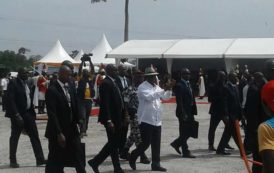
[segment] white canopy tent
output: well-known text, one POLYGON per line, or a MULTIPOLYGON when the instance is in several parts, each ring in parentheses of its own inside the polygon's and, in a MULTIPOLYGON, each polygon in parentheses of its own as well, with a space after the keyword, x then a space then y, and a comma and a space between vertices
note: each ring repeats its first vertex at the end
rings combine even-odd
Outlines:
POLYGON ((59 40, 57 40, 56 44, 54 46, 43 58, 38 61, 34 62, 34 64, 44 64, 52 66, 59 66, 63 61, 68 60, 75 64, 77 62, 73 59, 72 59, 64 49, 59 40))
POLYGON ((170 48, 176 43, 180 40, 131 40, 126 42, 109 52, 106 57, 109 58, 120 58, 118 59, 127 58, 133 59, 138 58, 163 58, 163 53, 167 51, 170 48))
POLYGON ((179 41, 175 44, 168 50, 164 53, 163 57, 166 58, 187 58, 185 59, 192 58, 200 58, 198 59, 205 58, 223 58, 224 54, 232 43, 233 43, 234 39, 184 39, 186 40, 181 40, 179 41))
POLYGON ((241 66, 246 65, 252 66, 253 68, 257 68, 264 65, 265 60, 270 58, 274 58, 274 38, 239 38, 241 39, 236 39, 233 43, 225 53, 225 60, 226 66, 228 71, 232 69, 238 64, 241 66))
POLYGON ((91 55, 91 60, 94 65, 107 64, 115 64, 115 59, 113 58, 105 58, 107 53, 109 53, 112 49, 107 40, 104 34, 103 35, 101 39, 97 45, 94 48, 91 52, 93 55, 92 57, 91 55))
POLYGON ((124 43, 111 51, 107 55, 107 57, 112 58, 132 58, 143 59, 160 58, 164 58, 166 61, 167 69, 170 74, 172 65, 178 65, 176 60, 184 59, 184 62, 199 62, 197 63, 192 63, 192 65, 207 63, 213 63, 210 65, 216 65, 222 63, 227 70, 231 69, 234 64, 239 61, 242 63, 245 61, 249 62, 250 60, 255 59, 254 63, 256 64, 258 61, 263 62, 264 59, 270 58, 274 58, 274 38, 240 38, 236 39, 193 39, 171 40, 132 40, 124 43))

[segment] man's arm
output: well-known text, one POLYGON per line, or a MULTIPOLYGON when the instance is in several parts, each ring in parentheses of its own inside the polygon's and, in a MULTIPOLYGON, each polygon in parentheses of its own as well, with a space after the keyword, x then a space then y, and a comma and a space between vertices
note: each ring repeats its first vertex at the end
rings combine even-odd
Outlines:
POLYGON ((9 82, 7 90, 7 111, 9 114, 9 116, 14 116, 18 114, 19 114, 15 101, 15 99, 17 99, 15 95, 16 94, 15 89, 15 80, 14 82, 13 80, 9 82))
POLYGON ((57 113, 56 107, 57 101, 55 97, 54 93, 50 88, 46 93, 45 99, 46 101, 47 112, 49 120, 53 122, 55 135, 57 136, 62 133, 60 126, 59 120, 58 119, 56 115, 57 113))

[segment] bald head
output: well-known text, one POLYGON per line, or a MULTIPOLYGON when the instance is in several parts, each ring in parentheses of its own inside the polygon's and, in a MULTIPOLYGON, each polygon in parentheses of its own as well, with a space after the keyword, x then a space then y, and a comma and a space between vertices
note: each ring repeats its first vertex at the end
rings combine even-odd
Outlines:
POLYGON ((61 66, 66 65, 64 66, 68 66, 73 72, 74 68, 74 67, 71 61, 67 60, 66 60, 62 62, 61 66))
POLYGON ((126 66, 125 66, 121 64, 118 66, 118 72, 120 76, 124 77, 126 74, 126 70, 127 70, 126 66))
POLYGON ((184 80, 188 81, 190 78, 191 77, 191 73, 189 69, 187 68, 182 68, 181 72, 181 76, 184 80))
POLYGON ((265 64, 265 70, 266 78, 269 80, 274 80, 274 59, 270 59, 266 61, 265 64))
POLYGON ((222 82, 222 83, 226 81, 226 73, 223 71, 218 71, 217 76, 217 80, 218 82, 222 82))
POLYGON ((117 70, 116 66, 115 66, 112 64, 108 64, 105 69, 107 75, 113 78, 116 78, 117 76, 117 70))
POLYGON ((59 80, 64 83, 69 82, 70 80, 71 74, 72 76, 72 72, 70 68, 71 67, 65 66, 67 65, 62 65, 59 69, 58 76, 59 74, 59 80))

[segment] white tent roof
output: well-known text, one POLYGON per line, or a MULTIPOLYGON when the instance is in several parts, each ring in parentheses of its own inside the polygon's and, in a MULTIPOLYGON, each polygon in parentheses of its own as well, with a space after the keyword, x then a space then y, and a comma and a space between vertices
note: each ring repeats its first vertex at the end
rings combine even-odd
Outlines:
POLYGON ((72 59, 64 49, 61 44, 59 40, 58 39, 54 47, 50 50, 46 56, 45 56, 40 60, 34 63, 37 64, 43 63, 45 64, 54 65, 58 65, 62 63, 63 61, 68 60, 72 62, 72 63, 76 63, 74 59, 72 59))
POLYGON ((274 38, 243 38, 239 39, 236 39, 235 41, 228 50, 225 54, 225 57, 230 59, 237 58, 243 59, 252 58, 256 59, 259 58, 274 58, 274 38))
POLYGON ((107 54, 108 59, 109 58, 162 58, 164 52, 165 52, 176 43, 180 40, 131 40, 124 43, 107 54))
POLYGON ((107 40, 104 34, 103 34, 102 38, 99 42, 91 52, 93 55, 92 57, 91 55, 91 60, 94 65, 105 64, 115 64, 115 59, 113 58, 105 58, 107 53, 111 51, 112 49, 107 40))
POLYGON ((181 40, 174 45, 168 50, 164 53, 164 58, 223 58, 224 54, 231 44, 233 43, 234 39, 183 39, 185 40, 181 40))
POLYGON ((74 59, 77 63, 81 63, 81 59, 84 54, 84 51, 81 49, 74 59))
POLYGON ((239 38, 237 39, 193 39, 171 40, 133 40, 126 42, 114 49, 109 53, 108 52, 107 57, 112 58, 165 58, 169 59, 178 58, 194 58, 198 59, 209 58, 242 59, 274 58, 274 38, 239 38))

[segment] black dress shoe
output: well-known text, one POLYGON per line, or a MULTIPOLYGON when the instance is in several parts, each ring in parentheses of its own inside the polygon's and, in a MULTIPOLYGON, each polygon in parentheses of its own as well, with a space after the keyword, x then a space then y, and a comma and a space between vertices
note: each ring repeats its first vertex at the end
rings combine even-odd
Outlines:
POLYGON ((140 163, 145 164, 150 164, 150 159, 149 161, 148 157, 144 154, 140 156, 140 163))
POLYGON ((124 152, 120 152, 119 157, 120 155, 120 159, 127 160, 129 159, 129 155, 131 155, 127 152, 129 151, 122 151, 124 152))
POLYGON ((230 150, 234 150, 233 146, 232 148, 228 143, 225 148, 230 150))
POLYGON ((114 173, 124 173, 124 172, 121 168, 119 169, 114 170, 114 173))
POLYGON ((129 163, 130 167, 134 170, 136 170, 136 159, 132 156, 134 155, 130 154, 129 159, 129 163))
POLYGON ((152 171, 156 171, 165 172, 167 171, 167 169, 160 166, 153 166, 152 164, 151 169, 152 167, 152 171))
POLYGON ((226 150, 219 151, 217 149, 216 154, 221 155, 229 155, 232 154, 225 151, 226 150))
POLYGON ((47 162, 47 160, 38 160, 40 161, 36 161, 36 165, 37 167, 40 166, 45 165, 47 162))
POLYGON ((179 147, 177 145, 176 147, 174 143, 170 143, 171 147, 173 147, 177 153, 181 155, 182 154, 179 147))
POLYGON ((193 155, 189 152, 184 154, 181 156, 184 158, 195 158, 197 157, 193 155))
POLYGON ((11 162, 10 165, 11 168, 19 168, 19 164, 15 162, 11 162))
POLYGON ((216 151, 216 150, 214 146, 210 146, 209 145, 208 150, 212 151, 216 151))
POLYGON ((98 169, 98 165, 96 165, 92 159, 88 161, 88 163, 91 167, 93 169, 94 173, 100 173, 98 169))

